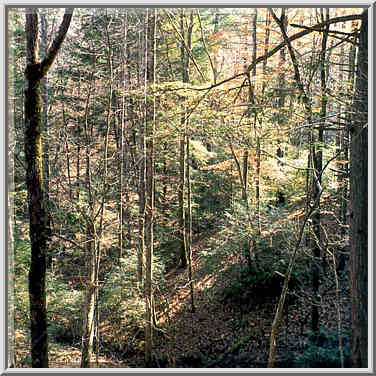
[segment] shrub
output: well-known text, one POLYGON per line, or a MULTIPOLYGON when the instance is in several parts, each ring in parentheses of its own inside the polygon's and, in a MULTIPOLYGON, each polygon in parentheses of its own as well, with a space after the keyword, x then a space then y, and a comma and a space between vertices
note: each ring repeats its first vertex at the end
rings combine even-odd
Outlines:
MULTIPOLYGON (((137 280, 137 257, 136 252, 129 252, 125 257, 120 259, 119 265, 114 266, 111 271, 107 274, 100 299, 99 306, 102 312, 104 320, 119 322, 125 328, 132 324, 141 325, 144 319, 145 303, 140 293, 137 280)), ((163 279, 163 266, 155 254, 153 262, 153 281, 156 285, 163 279)))
POLYGON ((82 292, 72 288, 67 282, 60 279, 52 273, 47 273, 46 286, 47 306, 49 321, 50 322, 49 329, 50 334, 55 337, 56 341, 64 343, 75 344, 79 344, 81 337, 82 317, 81 313, 82 309, 82 302, 83 296, 82 292))

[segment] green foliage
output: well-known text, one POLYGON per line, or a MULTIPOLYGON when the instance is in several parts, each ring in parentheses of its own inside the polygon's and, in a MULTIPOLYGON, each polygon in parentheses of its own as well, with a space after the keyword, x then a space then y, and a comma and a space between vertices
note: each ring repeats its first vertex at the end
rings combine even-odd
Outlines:
POLYGON ((202 232, 208 229, 217 222, 219 218, 223 217, 223 213, 230 206, 231 194, 231 187, 224 174, 212 171, 194 171, 192 178, 195 181, 202 181, 198 184, 192 185, 194 203, 193 210, 193 224, 195 232, 202 232))
MULTIPOLYGON (((50 334, 57 339, 71 343, 75 340, 79 341, 81 322, 81 292, 75 290, 67 283, 59 278, 53 273, 47 273, 46 280, 46 291, 47 307, 50 325, 48 329, 50 334)), ((28 272, 30 264, 30 244, 29 240, 21 240, 19 239, 15 241, 15 258, 14 262, 15 274, 14 302, 15 304, 15 328, 28 332, 29 324, 29 305, 28 282, 28 272)))
POLYGON ((31 249, 30 242, 29 240, 25 240, 17 239, 14 243, 15 261, 14 259, 15 270, 15 274, 17 275, 28 271, 30 265, 31 249))
POLYGON ((82 308, 82 300, 83 296, 82 292, 73 288, 72 285, 60 279, 54 273, 48 273, 47 276, 46 286, 47 306, 47 310, 50 323, 49 330, 50 335, 54 336, 57 341, 72 344, 79 344, 81 337, 81 328, 82 318, 81 314, 82 308))
MULTIPOLYGON (((335 330, 329 332, 322 327, 318 333, 313 333, 309 336, 308 341, 305 346, 304 352, 295 359, 294 367, 299 368, 341 368, 340 360, 338 332, 335 330)), ((342 340, 343 346, 345 367, 351 367, 350 352, 350 335, 348 330, 345 330, 342 335, 342 340)))
MULTIPOLYGON (((114 266, 111 271, 107 274, 103 288, 103 293, 100 299, 99 307, 102 311, 103 319, 112 322, 120 322, 123 327, 129 327, 130 325, 141 326, 144 320, 145 304, 137 279, 137 256, 135 252, 130 252, 119 260, 119 265, 114 266)), ((153 283, 157 285, 163 279, 163 265, 156 255, 153 260, 153 283)))
POLYGON ((25 189, 21 189, 14 192, 14 205, 16 218, 21 217, 19 218, 24 218, 27 212, 27 190, 25 189))
POLYGON ((164 237, 166 238, 162 240, 159 247, 155 249, 155 254, 159 256, 163 260, 165 271, 167 271, 178 264, 179 260, 180 250, 179 248, 181 244, 180 240, 175 237, 170 233, 170 234, 164 237))

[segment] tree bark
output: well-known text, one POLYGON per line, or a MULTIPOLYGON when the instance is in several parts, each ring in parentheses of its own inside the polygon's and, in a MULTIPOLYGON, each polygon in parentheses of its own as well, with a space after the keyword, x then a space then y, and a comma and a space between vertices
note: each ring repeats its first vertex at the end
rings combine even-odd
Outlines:
POLYGON ((353 367, 368 367, 368 246, 368 127, 368 11, 364 10, 362 17, 359 39, 359 47, 356 77, 356 89, 354 105, 354 117, 350 126, 351 139, 350 152, 350 214, 349 218, 350 232, 350 265, 352 309, 351 348, 352 363, 353 367))
POLYGON ((42 134, 42 101, 40 88, 42 79, 47 73, 57 55, 67 33, 73 12, 66 10, 64 17, 57 35, 42 62, 38 61, 38 37, 39 31, 37 9, 33 8, 26 8, 26 23, 25 27, 27 42, 27 63, 25 73, 25 130, 24 137, 25 159, 27 164, 26 171, 26 182, 28 193, 29 215, 29 228, 31 247, 31 262, 29 274, 30 323, 31 327, 31 355, 33 368, 48 368, 48 346, 45 280, 46 272, 49 232, 49 216, 45 201, 43 169, 42 134))

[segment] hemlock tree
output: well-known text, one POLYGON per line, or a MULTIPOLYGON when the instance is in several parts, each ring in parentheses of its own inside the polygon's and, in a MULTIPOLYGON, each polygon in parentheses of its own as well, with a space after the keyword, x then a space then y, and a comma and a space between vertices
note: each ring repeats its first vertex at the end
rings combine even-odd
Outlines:
POLYGON ((31 248, 31 261, 29 275, 30 320, 31 332, 31 355, 33 368, 48 368, 48 347, 45 281, 49 235, 50 235, 48 211, 46 205, 43 177, 43 157, 41 136, 42 132, 42 101, 40 88, 42 80, 46 75, 54 61, 64 40, 72 18, 72 9, 67 8, 58 32, 46 55, 40 63, 39 58, 38 37, 39 31, 38 10, 34 8, 27 8, 25 29, 27 41, 27 61, 25 73, 25 119, 24 142, 26 164, 26 182, 28 194, 29 216, 29 228, 31 248))

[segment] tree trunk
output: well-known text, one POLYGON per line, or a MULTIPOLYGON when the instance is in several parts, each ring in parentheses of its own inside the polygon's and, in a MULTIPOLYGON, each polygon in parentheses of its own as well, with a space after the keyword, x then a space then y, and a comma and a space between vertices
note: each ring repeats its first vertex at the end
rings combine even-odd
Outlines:
MULTIPOLYGON (((137 278, 139 286, 142 289, 143 288, 145 269, 145 227, 145 178, 146 180, 145 161, 146 158, 145 153, 146 149, 145 126, 145 120, 142 116, 138 121, 138 140, 140 160, 138 174, 138 194, 139 198, 138 229, 138 255, 137 278)), ((144 85, 145 95, 146 95, 145 67, 146 63, 143 59, 143 55, 142 51, 146 50, 145 40, 141 39, 142 32, 139 32, 139 39, 138 43, 139 47, 138 76, 138 86, 144 85)), ((144 103, 139 103, 139 109, 142 114, 144 110, 145 112, 144 103)))
MULTIPOLYGON (((146 310, 145 335, 145 365, 151 368, 153 360, 152 354, 153 334, 153 290, 152 286, 153 276, 152 270, 153 262, 153 249, 154 195, 154 139, 156 114, 155 109, 155 98, 147 101, 146 128, 146 134, 147 138, 146 145, 146 176, 145 197, 146 201, 145 218, 145 249, 146 253, 145 288, 146 310)), ((151 89, 154 90, 155 80, 156 37, 156 10, 147 11, 147 46, 146 50, 147 54, 147 82, 151 89)))
POLYGON ((95 292, 96 286, 95 282, 96 278, 96 243, 95 224, 88 220, 87 227, 87 235, 89 239, 87 243, 86 250, 89 265, 88 276, 86 287, 86 297, 84 305, 84 313, 82 334, 81 353, 81 368, 90 368, 91 356, 93 349, 94 330, 95 312, 95 292))
MULTIPOLYGON (((44 189, 46 194, 46 199, 49 200, 49 185, 50 175, 49 152, 49 140, 48 117, 48 83, 47 76, 44 76, 41 81, 41 95, 43 103, 42 108, 42 132, 46 132, 45 133, 47 137, 44 138, 43 147, 44 181, 45 185, 44 189)), ((47 30, 47 21, 45 11, 46 10, 42 8, 40 12, 41 22, 41 51, 44 56, 47 52, 48 37, 47 30)))
MULTIPOLYGON (((348 224, 347 212, 348 210, 348 199, 349 185, 348 181, 349 171, 349 163, 347 162, 349 159, 349 147, 350 137, 349 128, 345 127, 341 132, 341 144, 343 152, 343 160, 346 161, 341 167, 342 172, 339 177, 339 179, 341 194, 340 218, 344 226, 348 224)), ((348 72, 347 79, 350 84, 347 91, 348 95, 353 96, 355 69, 356 48, 353 44, 349 53, 348 72)), ((352 117, 352 110, 350 105, 346 106, 345 123, 350 125, 352 117)), ((343 233, 346 233, 345 226, 343 228, 343 233)))
POLYGON ((186 143, 187 155, 187 199, 188 203, 187 220, 187 229, 186 233, 187 237, 187 248, 189 267, 189 282, 190 286, 191 306, 191 312, 193 313, 195 312, 194 293, 194 283, 192 275, 192 207, 191 190, 190 167, 190 138, 188 134, 186 143))
MULTIPOLYGON (((317 332, 319 329, 319 309, 320 301, 319 292, 320 282, 321 244, 321 223, 320 202, 319 202, 316 210, 312 216, 312 229, 314 236, 312 243, 313 251, 312 276, 313 299, 312 310, 312 331, 317 332)), ((317 145, 315 148, 313 159, 318 181, 321 186, 322 157, 322 147, 324 140, 324 129, 326 122, 327 105, 326 86, 327 81, 326 74, 326 52, 328 35, 327 31, 329 27, 327 26, 324 31, 322 37, 320 64, 321 68, 320 72, 321 94, 321 100, 320 123, 317 140, 317 145)), ((313 195, 313 200, 317 199, 319 192, 316 182, 314 180, 312 189, 313 195)), ((327 8, 326 11, 325 20, 324 19, 323 8, 322 11, 322 22, 329 19, 329 11, 327 8)))
MULTIPOLYGON (((179 250, 180 265, 183 269, 187 266, 187 262, 186 237, 186 226, 185 203, 185 177, 186 173, 185 168, 185 131, 183 128, 179 136, 179 174, 178 197, 178 215, 179 231, 178 235, 179 241, 179 250)), ((181 122, 184 127, 185 122, 183 115, 181 122)))
POLYGON ((95 282, 96 238, 96 233, 94 219, 94 202, 91 181, 91 160, 90 156, 91 140, 88 121, 91 92, 95 86, 93 74, 91 75, 91 79, 89 83, 88 94, 85 107, 85 126, 84 126, 86 145, 85 149, 86 175, 86 185, 88 192, 88 205, 89 217, 86 221, 86 235, 87 239, 85 248, 88 265, 86 290, 85 291, 85 300, 83 304, 83 322, 81 344, 81 368, 90 368, 91 354, 92 354, 94 333, 95 301, 95 282))
MULTIPOLYGON (((186 141, 186 127, 187 129, 185 108, 183 103, 183 109, 181 119, 181 127, 179 139, 179 175, 178 198, 178 217, 179 225, 180 257, 180 267, 185 268, 188 264, 188 257, 186 235, 186 220, 185 197, 186 171, 186 157, 185 155, 186 151, 185 147, 186 141)), ((184 26, 184 18, 185 16, 183 8, 180 15, 180 33, 183 39, 182 39, 180 47, 180 54, 182 78, 183 83, 189 83, 189 56, 186 50, 186 46, 190 51, 191 47, 191 40, 193 23, 192 21, 193 13, 191 10, 191 21, 186 34, 184 26)))
MULTIPOLYGON (((126 171, 125 158, 125 124, 126 110, 125 95, 123 94, 121 98, 121 118, 120 122, 121 124, 120 128, 119 163, 120 180, 119 185, 119 253, 119 259, 122 258, 123 253, 124 241, 124 222, 125 212, 123 204, 124 177, 126 171)), ((128 56, 127 51, 128 51, 127 44, 128 22, 128 13, 125 13, 123 24, 123 43, 126 45, 123 47, 122 64, 122 88, 125 93, 126 90, 126 76, 128 56)))
POLYGON ((243 154, 243 165, 242 174, 243 178, 242 191, 242 200, 245 202, 249 201, 248 200, 247 190, 248 180, 248 162, 249 154, 248 150, 245 150, 243 154))
POLYGON ((14 315, 15 311, 14 286, 14 257, 15 253, 14 246, 14 235, 13 231, 14 227, 14 220, 13 222, 14 214, 13 198, 14 192, 14 185, 12 180, 13 176, 13 165, 12 158, 8 158, 9 167, 8 178, 9 176, 7 200, 8 198, 8 270, 8 275, 9 279, 8 284, 8 355, 8 367, 15 367, 15 359, 14 336, 14 315))
POLYGON ((351 139, 350 154, 350 214, 349 218, 350 232, 350 244, 351 250, 350 259, 351 267, 350 271, 351 281, 352 313, 351 344, 352 367, 368 367, 368 249, 368 130, 368 13, 366 9, 363 14, 359 39, 359 47, 356 78, 356 91, 354 105, 354 117, 350 126, 351 139))
MULTIPOLYGON (((286 79, 284 70, 286 62, 286 48, 282 48, 280 52, 280 58, 279 67, 281 71, 278 75, 279 85, 279 92, 278 105, 279 109, 278 120, 278 127, 283 126, 284 122, 284 116, 285 96, 286 98, 285 91, 286 79)), ((277 192, 276 202, 278 207, 285 204, 285 195, 281 187, 278 187, 277 192)), ((287 8, 283 8, 281 11, 281 21, 282 25, 285 30, 287 29, 288 21, 287 8)), ((278 146, 276 154, 278 158, 283 158, 284 154, 281 148, 280 144, 280 140, 278 140, 278 146)))
POLYGON ((25 73, 25 130, 24 137, 25 159, 27 164, 26 171, 26 182, 28 193, 29 215, 29 227, 31 247, 31 261, 29 275, 30 320, 31 330, 31 355, 33 368, 48 368, 48 346, 46 301, 45 282, 49 233, 49 217, 45 200, 43 172, 42 131, 42 101, 40 87, 42 78, 46 75, 56 57, 66 35, 73 14, 66 12, 57 35, 42 62, 38 62, 38 36, 39 30, 37 8, 26 8, 26 23, 25 27, 27 42, 27 63, 25 73))

